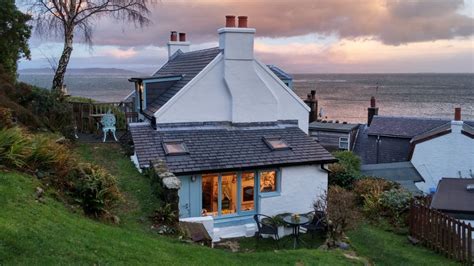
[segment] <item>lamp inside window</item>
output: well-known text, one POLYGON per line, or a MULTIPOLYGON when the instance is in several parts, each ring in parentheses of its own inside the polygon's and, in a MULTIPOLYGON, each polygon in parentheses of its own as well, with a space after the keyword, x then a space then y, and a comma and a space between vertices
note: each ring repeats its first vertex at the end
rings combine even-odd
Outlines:
POLYGON ((290 147, 281 137, 275 136, 267 136, 263 138, 264 141, 269 148, 273 150, 285 150, 290 149, 290 147))
POLYGON ((184 142, 181 140, 168 140, 163 142, 163 147, 166 154, 167 155, 182 155, 187 154, 189 153, 184 142))

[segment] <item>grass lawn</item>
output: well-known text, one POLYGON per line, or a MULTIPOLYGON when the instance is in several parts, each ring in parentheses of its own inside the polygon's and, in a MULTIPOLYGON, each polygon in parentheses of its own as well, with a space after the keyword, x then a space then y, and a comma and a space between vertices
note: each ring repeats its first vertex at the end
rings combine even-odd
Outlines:
POLYGON ((35 264, 43 265, 57 264, 146 264, 187 265, 240 265, 244 264, 269 265, 283 264, 288 265, 342 265, 361 264, 357 261, 347 259, 340 251, 324 251, 303 249, 294 251, 285 250, 242 253, 232 253, 228 251, 209 248, 183 243, 175 239, 160 236, 150 230, 146 218, 156 202, 151 194, 148 180, 135 171, 131 162, 114 146, 98 144, 98 145, 80 145, 76 150, 79 155, 87 160, 104 166, 117 177, 125 197, 124 205, 116 211, 122 220, 120 226, 106 224, 86 218, 77 211, 67 209, 65 205, 55 200, 52 194, 46 194, 44 203, 36 202, 35 197, 35 188, 40 185, 39 181, 30 176, 14 172, 0 172, 0 265, 35 264))
POLYGON ((422 247, 411 245, 408 241, 406 235, 399 235, 368 224, 363 224, 356 230, 351 231, 348 235, 353 247, 359 256, 369 258, 370 261, 376 265, 460 265, 432 251, 422 247))

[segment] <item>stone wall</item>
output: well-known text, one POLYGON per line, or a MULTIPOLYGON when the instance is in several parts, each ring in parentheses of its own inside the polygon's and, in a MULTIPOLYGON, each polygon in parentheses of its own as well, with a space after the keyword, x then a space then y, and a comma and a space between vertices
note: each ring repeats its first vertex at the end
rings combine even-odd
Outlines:
POLYGON ((151 165, 150 170, 151 171, 150 176, 152 180, 152 185, 155 193, 159 197, 162 202, 171 204, 172 208, 178 214, 175 222, 178 222, 179 212, 179 201, 178 190, 180 189, 181 183, 180 179, 172 173, 168 171, 166 164, 161 160, 157 160, 155 161, 151 161, 150 164, 151 165))

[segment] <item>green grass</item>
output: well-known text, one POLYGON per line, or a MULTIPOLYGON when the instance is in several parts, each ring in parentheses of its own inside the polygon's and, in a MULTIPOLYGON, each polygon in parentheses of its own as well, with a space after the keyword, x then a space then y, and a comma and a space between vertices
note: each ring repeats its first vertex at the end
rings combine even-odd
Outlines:
POLYGON ((425 248, 411 245, 408 241, 406 235, 399 235, 392 232, 389 232, 375 226, 367 224, 363 224, 358 229, 351 231, 348 235, 350 238, 351 244, 359 256, 369 258, 370 261, 376 265, 458 265, 458 264, 448 259, 425 248))
POLYGON ((281 264, 286 265, 304 264, 309 265, 349 265, 357 262, 348 259, 339 251, 302 250, 290 251, 286 250, 245 253, 235 253, 183 243, 175 239, 160 236, 148 229, 150 225, 144 220, 157 203, 151 193, 148 180, 135 171, 131 162, 114 146, 99 145, 95 146, 81 145, 75 151, 85 159, 104 166, 117 176, 120 187, 125 195, 125 203, 117 211, 122 220, 120 225, 105 224, 85 217, 78 211, 66 208, 64 204, 55 200, 52 193, 46 194, 44 203, 36 202, 35 197, 35 188, 41 185, 39 181, 29 175, 13 172, 0 172, 0 265, 35 264, 43 265, 58 264, 141 264, 190 265, 240 265, 244 264, 269 265, 281 264))

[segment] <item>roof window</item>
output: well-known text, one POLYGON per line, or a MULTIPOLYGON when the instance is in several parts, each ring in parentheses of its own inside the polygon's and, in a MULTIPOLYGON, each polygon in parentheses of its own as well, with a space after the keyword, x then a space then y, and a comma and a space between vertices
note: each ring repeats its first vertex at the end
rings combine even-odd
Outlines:
POLYGON ((280 137, 276 136, 267 136, 263 138, 264 141, 269 148, 273 150, 285 150, 290 149, 289 145, 280 137))
POLYGON ((165 152, 166 155, 182 155, 187 154, 189 153, 185 144, 182 140, 166 140, 168 141, 163 141, 163 148, 165 152))

